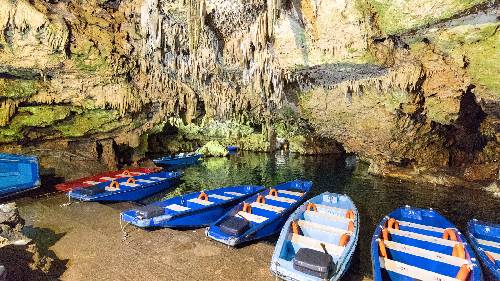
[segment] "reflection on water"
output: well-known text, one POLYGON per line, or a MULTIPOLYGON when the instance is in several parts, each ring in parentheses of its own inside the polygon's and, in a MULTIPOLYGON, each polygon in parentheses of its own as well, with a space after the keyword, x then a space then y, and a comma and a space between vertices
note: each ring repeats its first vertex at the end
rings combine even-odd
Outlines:
POLYGON ((350 196, 356 204, 361 216, 361 224, 358 251, 354 258, 347 280, 359 280, 364 276, 371 276, 370 245, 370 238, 377 223, 388 213, 397 207, 408 205, 424 208, 433 208, 440 212, 457 225, 460 229, 465 230, 466 222, 471 218, 476 218, 500 224, 500 199, 493 197, 491 193, 478 189, 437 187, 430 185, 416 185, 383 179, 367 175, 367 165, 363 163, 357 163, 356 159, 347 159, 347 165, 345 159, 337 159, 332 156, 301 156, 293 154, 286 154, 246 153, 242 152, 227 158, 211 158, 205 159, 199 164, 185 169, 182 183, 174 191, 149 198, 145 203, 194 191, 206 190, 228 185, 251 184, 264 185, 268 187, 282 182, 299 178, 312 180, 314 184, 313 195, 326 191, 338 193, 344 193, 350 196))

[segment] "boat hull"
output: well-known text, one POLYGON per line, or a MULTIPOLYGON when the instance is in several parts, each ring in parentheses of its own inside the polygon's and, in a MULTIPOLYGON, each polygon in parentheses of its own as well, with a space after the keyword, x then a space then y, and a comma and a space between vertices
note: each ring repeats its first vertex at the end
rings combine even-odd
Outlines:
MULTIPOLYGON (((173 187, 174 187, 181 175, 181 173, 175 172, 163 172, 134 177, 137 179, 146 179, 158 176, 165 177, 165 180, 160 180, 146 185, 128 189, 122 189, 115 191, 108 191, 94 195, 88 195, 80 189, 76 189, 72 191, 68 192, 68 196, 73 199, 81 201, 94 202, 130 201, 137 201, 173 187)), ((109 182, 105 182, 95 186, 100 187, 106 188, 109 184, 109 182)), ((121 185, 128 180, 126 179, 117 180, 121 185)))
POLYGON ((490 253, 494 252, 496 254, 500 256, 500 225, 483 222, 476 220, 470 220, 468 224, 467 234, 472 246, 476 252, 483 266, 485 275, 489 277, 492 280, 500 280, 500 260, 493 262, 487 255, 486 250, 490 253), (482 240, 483 246, 478 239, 484 240, 491 241, 496 244, 496 246, 488 245, 484 245, 484 242, 482 240))
POLYGON ((452 247, 443 243, 441 237, 443 233, 438 231, 448 229, 452 229, 457 237, 457 242, 463 244, 466 257, 465 262, 471 265, 472 269, 466 281, 477 281, 482 280, 482 275, 480 267, 476 260, 474 252, 464 237, 456 227, 444 217, 437 212, 431 209, 421 209, 408 206, 396 209, 383 219, 377 226, 371 241, 371 251, 372 265, 374 281, 395 280, 412 280, 408 275, 415 267, 417 270, 429 272, 427 279, 433 278, 438 281, 442 276, 454 278, 461 268, 447 262, 441 262, 427 258, 429 254, 424 257, 415 255, 407 249, 409 246, 434 252, 446 257, 452 255, 452 247), (379 241, 384 241, 382 238, 382 229, 386 228, 391 217, 407 226, 409 222, 415 226, 411 228, 401 228, 401 230, 411 231, 412 235, 425 235, 425 239, 437 239, 437 242, 431 243, 425 240, 412 238, 408 236, 401 238, 398 242, 404 245, 407 252, 394 250, 390 248, 388 252, 391 259, 386 259, 382 258, 379 250, 379 241), (391 270, 387 270, 383 267, 391 267, 391 270), (401 273, 395 271, 402 269, 401 273), (389 260, 392 263, 386 265, 389 260))
MULTIPOLYGON (((198 209, 193 209, 178 213, 171 211, 165 211, 164 215, 146 219, 142 219, 137 216, 137 212, 133 209, 122 212, 121 217, 123 221, 142 228, 164 227, 175 228, 197 228, 206 226, 216 221, 235 205, 256 193, 261 191, 265 188, 261 186, 237 186, 233 187, 225 187, 204 192, 210 197, 216 194, 220 196, 224 194, 237 192, 242 196, 236 196, 230 200, 217 202, 209 206, 202 207, 198 209)), ((193 193, 179 196, 151 204, 166 209, 171 205, 186 207, 187 208, 189 200, 199 197, 200 192, 193 193)))
POLYGON ((345 204, 354 212, 354 230, 351 236, 351 238, 344 251, 342 256, 337 260, 335 271, 331 273, 331 276, 329 280, 340 280, 349 267, 358 241, 359 231, 359 214, 353 202, 348 196, 326 192, 309 200, 294 211, 287 220, 283 227, 272 258, 270 268, 271 272, 283 280, 296 281, 319 281, 323 279, 295 270, 292 263, 289 259, 282 256, 284 253, 288 252, 286 243, 290 243, 287 239, 291 233, 291 226, 292 222, 301 219, 306 211, 308 203, 321 204, 326 204, 322 199, 326 197, 331 198, 335 197, 338 198, 345 198, 347 203, 345 204))
POLYGON ((167 166, 183 166, 192 165, 198 162, 198 160, 203 156, 200 154, 195 154, 197 155, 193 155, 184 157, 178 157, 170 158, 172 157, 167 157, 156 159, 153 160, 154 163, 158 165, 167 166))
POLYGON ((12 195, 39 187, 41 184, 39 173, 39 169, 38 158, 35 156, 31 156, 8 154, 0 154, 0 198, 12 195))
POLYGON ((205 235, 214 240, 230 246, 235 246, 259 240, 276 234, 280 232, 289 215, 303 202, 309 193, 312 186, 312 182, 304 181, 294 181, 279 185, 273 188, 279 189, 280 188, 285 189, 285 185, 292 185, 296 187, 300 187, 303 192, 303 196, 297 197, 295 203, 288 206, 280 213, 267 220, 263 223, 253 226, 247 231, 241 235, 237 236, 228 235, 220 228, 220 224, 230 217, 237 216, 238 212, 242 209, 244 203, 249 204, 256 201, 259 196, 264 196, 269 195, 267 191, 260 193, 249 198, 243 203, 239 204, 233 208, 217 221, 211 224, 209 228, 206 229, 205 235))
POLYGON ((124 176, 120 176, 126 174, 127 172, 133 175, 136 173, 149 174, 159 172, 161 168, 156 167, 154 168, 132 168, 124 170, 115 171, 103 173, 75 180, 62 183, 55 185, 55 189, 62 192, 67 192, 79 188, 84 188, 93 186, 97 183, 105 182, 109 181, 102 178, 120 178, 124 176), (90 182, 96 182, 93 184, 90 182))

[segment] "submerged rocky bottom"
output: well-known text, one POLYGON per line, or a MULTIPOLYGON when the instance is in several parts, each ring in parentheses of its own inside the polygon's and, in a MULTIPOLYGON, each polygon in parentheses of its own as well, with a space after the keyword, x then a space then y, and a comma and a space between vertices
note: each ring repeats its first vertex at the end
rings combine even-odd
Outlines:
MULTIPOLYGON (((174 280, 197 279, 238 280, 242 279, 263 280, 274 280, 268 269, 276 237, 238 249, 231 249, 204 238, 203 229, 194 231, 160 230, 146 231, 129 228, 130 234, 123 243, 119 222, 119 211, 132 207, 134 203, 101 204, 93 203, 78 203, 65 207, 60 205, 68 200, 62 195, 36 196, 30 198, 30 194, 16 200, 21 207, 21 212, 31 229, 45 229, 45 233, 30 231, 26 232, 53 252, 66 263, 67 267, 61 279, 70 280, 127 278, 137 280, 174 280), (142 266, 140 271, 127 269, 131 267, 142 266), (237 272, 232 269, 238 267, 237 272)), ((472 218, 499 223, 500 201, 492 192, 480 189, 464 187, 447 188, 423 184, 417 185, 369 176, 367 165, 352 158, 340 159, 333 156, 301 156, 293 154, 240 153, 226 158, 205 158, 200 164, 184 169, 183 180, 176 189, 146 199, 138 204, 145 204, 159 199, 189 192, 236 184, 259 184, 271 186, 284 181, 300 178, 313 180, 313 195, 326 191, 348 194, 353 200, 359 209, 361 225, 359 243, 351 266, 344 280, 358 280, 369 279, 371 275, 370 239, 376 224, 388 213, 398 206, 408 205, 424 208, 434 208, 463 230, 467 221, 472 218)), ((46 192, 51 187, 45 186, 46 192)))

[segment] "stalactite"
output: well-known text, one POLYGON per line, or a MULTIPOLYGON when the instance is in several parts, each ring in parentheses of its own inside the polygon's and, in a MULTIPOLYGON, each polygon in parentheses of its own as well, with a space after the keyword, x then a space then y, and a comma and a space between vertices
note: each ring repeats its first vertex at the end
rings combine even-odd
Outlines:
POLYGON ((200 38, 203 28, 205 22, 206 10, 206 5, 205 0, 187 0, 188 4, 188 24, 189 32, 188 30, 189 36, 189 47, 192 52, 197 49, 200 43, 200 38))

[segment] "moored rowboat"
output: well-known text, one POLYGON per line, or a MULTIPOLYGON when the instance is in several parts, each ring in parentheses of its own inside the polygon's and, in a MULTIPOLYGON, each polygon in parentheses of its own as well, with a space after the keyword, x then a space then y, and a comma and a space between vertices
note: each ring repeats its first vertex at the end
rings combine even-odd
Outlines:
POLYGON ((374 276, 374 281, 391 280, 417 280, 466 281, 477 281, 482 280, 482 273, 471 247, 467 243, 464 237, 453 224, 437 212, 431 209, 420 209, 407 206, 393 211, 380 222, 372 238, 372 246, 371 250, 374 276))
POLYGON ((154 166, 154 168, 130 168, 125 170, 113 171, 103 173, 62 183, 55 185, 55 189, 59 191, 66 192, 78 188, 82 188, 89 187, 105 182, 121 178, 126 178, 132 176, 136 176, 158 172, 162 169, 154 166))
POLYGON ((309 181, 296 180, 278 185, 266 191, 262 192, 247 199, 232 209, 206 230, 206 235, 211 238, 222 243, 232 246, 261 239, 279 232, 288 217, 301 203, 309 193, 313 183, 309 181))
POLYGON ((136 226, 145 228, 150 227, 192 228, 207 226, 217 220, 236 204, 260 191, 265 189, 261 186, 250 186, 231 186, 205 191, 192 193, 178 196, 164 200, 145 206, 125 211, 121 213, 121 219, 136 226))
POLYGON ((169 156, 161 157, 163 158, 154 159, 153 162, 158 165, 167 166, 182 166, 191 165, 197 163, 199 159, 204 155, 195 153, 190 153, 186 154, 182 153, 173 157, 169 156))
POLYGON ((67 192, 70 198, 82 201, 136 201, 152 195, 161 191, 174 187, 175 180, 179 179, 182 174, 179 172, 160 172, 156 173, 117 179, 112 181, 101 183, 91 187, 77 189, 67 192))
POLYGON ((475 219, 468 222, 468 236, 472 246, 476 252, 485 269, 485 275, 488 275, 493 280, 500 280, 500 225, 483 222, 481 222, 475 219))
POLYGON ((32 189, 39 187, 41 184, 39 173, 39 168, 38 159, 36 156, 32 156, 9 154, 0 154, 0 198, 6 196, 32 189))
POLYGON ((353 202, 348 196, 326 192, 307 201, 301 206, 289 217, 282 230, 273 255, 270 268, 275 275, 285 280, 306 280, 310 281, 331 280, 339 280, 347 270, 351 261, 358 240, 359 226, 359 217, 358 212, 353 202))

